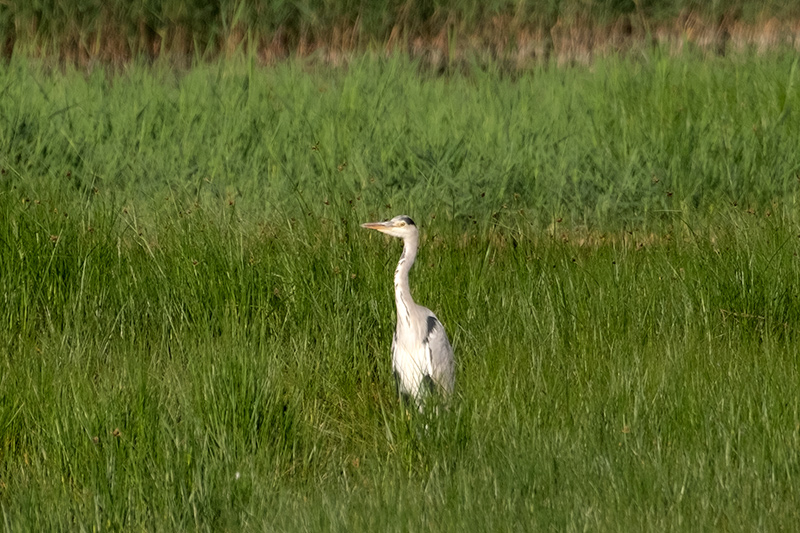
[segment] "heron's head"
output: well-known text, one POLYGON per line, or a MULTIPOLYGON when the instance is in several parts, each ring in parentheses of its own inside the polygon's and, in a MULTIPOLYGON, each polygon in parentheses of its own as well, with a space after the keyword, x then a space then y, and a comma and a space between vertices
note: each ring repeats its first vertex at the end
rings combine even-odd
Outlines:
POLYGON ((399 215, 387 221, 381 222, 375 222, 365 223, 361 225, 362 227, 376 230, 394 237, 405 239, 406 238, 418 234, 417 227, 411 218, 405 215, 399 215))

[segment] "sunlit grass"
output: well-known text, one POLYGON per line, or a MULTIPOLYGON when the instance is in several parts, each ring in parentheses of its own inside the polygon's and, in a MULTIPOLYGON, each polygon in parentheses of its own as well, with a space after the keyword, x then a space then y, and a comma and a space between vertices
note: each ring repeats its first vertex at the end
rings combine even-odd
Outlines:
POLYGON ((0 116, 0 340, 0 509, 6 529, 402 530, 607 529, 791 529, 796 522, 800 409, 797 325, 800 321, 800 243, 797 214, 797 118, 784 110, 796 104, 791 60, 699 64, 689 59, 634 63, 610 61, 589 69, 544 70, 515 82, 480 72, 465 78, 427 79, 401 60, 361 64, 348 71, 307 70, 300 63, 266 71, 240 66, 206 67, 183 73, 135 68, 123 75, 42 72, 17 63, 7 67, 0 116), (416 299, 436 312, 448 330, 458 359, 456 398, 438 420, 409 417, 396 400, 388 361, 394 319, 390 276, 400 252, 398 243, 358 228, 360 222, 403 212, 417 219, 424 240, 410 281, 416 299))

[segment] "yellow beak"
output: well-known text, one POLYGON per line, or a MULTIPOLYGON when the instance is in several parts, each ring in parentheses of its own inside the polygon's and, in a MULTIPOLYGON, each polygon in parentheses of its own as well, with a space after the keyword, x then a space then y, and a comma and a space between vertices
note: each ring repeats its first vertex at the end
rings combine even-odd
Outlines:
POLYGON ((378 231, 385 232, 391 228, 384 222, 371 222, 367 223, 361 224, 361 227, 369 229, 373 229, 378 231))

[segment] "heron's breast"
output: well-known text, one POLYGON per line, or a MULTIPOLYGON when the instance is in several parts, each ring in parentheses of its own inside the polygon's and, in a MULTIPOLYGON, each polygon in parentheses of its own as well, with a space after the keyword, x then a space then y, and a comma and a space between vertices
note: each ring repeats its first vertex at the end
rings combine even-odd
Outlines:
POLYGON ((401 370, 401 374, 406 374, 411 373, 416 374, 420 373, 425 374, 430 372, 429 366, 429 359, 426 348, 420 337, 412 332, 404 332, 398 329, 396 340, 394 345, 393 360, 395 367, 401 370))

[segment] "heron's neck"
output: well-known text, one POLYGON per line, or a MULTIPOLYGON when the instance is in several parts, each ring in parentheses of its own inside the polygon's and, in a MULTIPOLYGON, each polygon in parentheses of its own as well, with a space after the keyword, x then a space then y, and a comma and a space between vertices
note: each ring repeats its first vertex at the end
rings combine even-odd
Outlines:
POLYGON ((402 321, 409 321, 410 326, 410 309, 415 305, 410 293, 409 276, 409 272, 416 258, 418 246, 418 236, 414 235, 404 238, 404 243, 403 252, 396 268, 394 279, 394 283, 398 324, 402 321))

